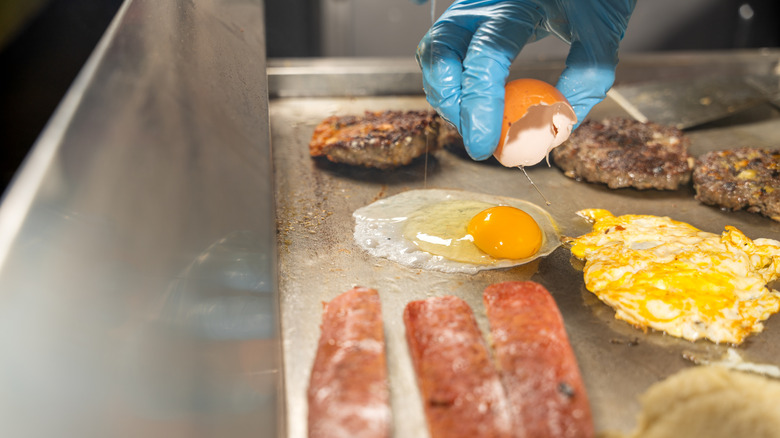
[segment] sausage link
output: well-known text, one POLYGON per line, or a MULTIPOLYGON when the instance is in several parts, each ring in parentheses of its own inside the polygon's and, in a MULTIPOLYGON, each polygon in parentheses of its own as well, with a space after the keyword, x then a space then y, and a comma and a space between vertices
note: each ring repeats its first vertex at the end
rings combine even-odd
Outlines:
POLYGON ((486 437, 511 437, 511 427, 507 402, 498 374, 470 307, 458 297, 445 296, 407 303, 404 313, 406 335, 423 402, 431 438, 486 437))
POLYGON ((359 437, 364 438, 387 438, 390 433, 390 413, 387 377, 386 356, 380 300, 376 290, 360 287, 356 287, 340 295, 324 305, 321 333, 308 387, 308 437, 315 438, 359 437))
POLYGON ((493 347, 503 383, 507 393, 515 434, 519 438, 586 438, 594 435, 590 406, 575 356, 568 339, 560 312, 553 298, 543 286, 533 281, 497 283, 486 288, 483 297, 489 323, 493 347))

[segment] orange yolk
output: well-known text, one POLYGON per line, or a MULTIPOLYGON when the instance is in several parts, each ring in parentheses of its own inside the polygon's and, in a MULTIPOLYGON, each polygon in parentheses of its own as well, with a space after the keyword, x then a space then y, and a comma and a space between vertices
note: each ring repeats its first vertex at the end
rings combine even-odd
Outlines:
POLYGON ((525 212, 517 208, 508 206, 499 206, 484 210, 473 217, 468 224, 468 233, 473 237, 475 245, 484 252, 496 258, 521 259, 532 256, 541 248, 543 237, 541 229, 533 218, 525 212))

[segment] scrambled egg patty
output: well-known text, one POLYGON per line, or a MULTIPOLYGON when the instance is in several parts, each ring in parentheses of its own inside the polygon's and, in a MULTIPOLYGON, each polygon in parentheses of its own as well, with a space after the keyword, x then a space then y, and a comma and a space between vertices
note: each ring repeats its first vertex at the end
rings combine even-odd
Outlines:
POLYGON ((780 309, 780 292, 768 289, 766 284, 780 277, 780 242, 770 239, 751 240, 735 227, 728 226, 721 235, 702 231, 688 224, 663 217, 644 215, 615 216, 606 210, 588 209, 576 213, 594 222, 593 231, 570 241, 572 255, 585 260, 584 279, 588 290, 616 310, 616 317, 643 329, 651 328, 692 341, 703 338, 716 342, 739 344, 750 334, 763 330, 762 322, 780 309))

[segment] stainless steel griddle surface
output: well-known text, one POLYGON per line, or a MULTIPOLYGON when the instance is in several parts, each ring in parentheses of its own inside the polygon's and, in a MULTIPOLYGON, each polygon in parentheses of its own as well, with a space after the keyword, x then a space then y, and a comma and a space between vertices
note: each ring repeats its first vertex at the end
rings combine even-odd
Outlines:
MULTIPOLYGON (((475 162, 460 154, 442 150, 394 172, 360 169, 309 158, 307 144, 316 124, 331 114, 359 114, 366 110, 429 108, 423 97, 369 96, 349 98, 279 98, 271 100, 271 125, 275 171, 281 302, 288 426, 290 438, 303 438, 306 433, 306 387, 318 340, 322 303, 358 284, 378 289, 382 297, 395 437, 427 437, 422 407, 405 341, 401 312, 410 300, 449 294, 461 297, 471 305, 483 330, 487 329, 481 295, 487 284, 512 280, 534 280, 544 285, 553 295, 561 311, 587 387, 597 431, 630 431, 640 407, 637 397, 651 385, 692 364, 683 357, 686 352, 714 359, 723 356, 729 347, 704 341, 693 343, 654 332, 644 333, 614 318, 614 312, 585 290, 582 274, 567 248, 559 247, 552 255, 525 266, 470 275, 414 270, 367 254, 353 242, 353 211, 376 200, 411 189, 446 188, 514 197, 545 205, 519 170, 504 168, 492 162, 475 162)), ((574 214, 582 208, 605 208, 616 214, 663 214, 718 234, 728 225, 734 225, 751 237, 780 237, 780 223, 746 212, 725 212, 696 202, 692 188, 673 191, 610 190, 605 186, 580 182, 565 177, 561 171, 543 163, 528 169, 528 173, 552 204, 546 208, 556 220, 563 235, 576 236, 589 231, 591 226, 574 214)), ((744 146, 777 147, 780 143, 780 119, 771 107, 763 106, 714 126, 690 132, 693 156, 714 149, 744 146)), ((750 338, 736 350, 747 361, 780 365, 780 315, 769 319, 764 332, 750 338)), ((609 99, 592 111, 591 118, 625 114, 609 99)))

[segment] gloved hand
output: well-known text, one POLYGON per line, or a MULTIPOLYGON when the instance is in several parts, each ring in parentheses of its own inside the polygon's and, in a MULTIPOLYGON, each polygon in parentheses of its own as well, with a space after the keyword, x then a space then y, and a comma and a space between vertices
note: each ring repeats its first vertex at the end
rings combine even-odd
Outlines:
POLYGON ((595 104, 602 101, 614 81, 618 48, 637 0, 457 0, 447 9, 421 40, 416 56, 423 73, 423 83, 428 102, 446 119, 455 125, 462 135, 469 155, 478 161, 490 158, 499 141, 504 104, 504 88, 511 64, 525 44, 553 34, 571 44, 565 67, 556 86, 571 103, 580 123, 595 104))

